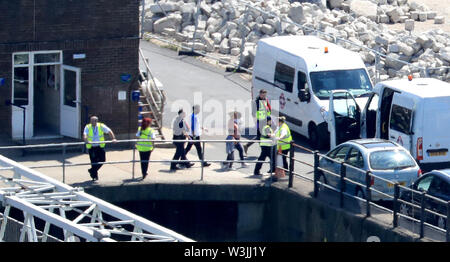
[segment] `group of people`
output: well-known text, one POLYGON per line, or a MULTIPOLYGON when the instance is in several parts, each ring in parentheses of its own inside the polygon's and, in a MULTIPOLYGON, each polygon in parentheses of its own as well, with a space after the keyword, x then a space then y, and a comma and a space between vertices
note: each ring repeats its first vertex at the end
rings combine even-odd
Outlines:
MULTIPOLYGON (((267 90, 260 90, 259 96, 256 99, 256 120, 257 134, 254 140, 260 140, 261 151, 257 161, 264 161, 269 158, 276 156, 277 152, 282 154, 283 164, 283 168, 287 170, 288 166, 286 157, 291 146, 292 137, 291 132, 286 122, 285 117, 279 117, 277 128, 275 122, 271 115, 271 107, 267 98, 267 90)), ((200 105, 194 105, 192 109, 193 111, 190 117, 190 126, 185 119, 186 115, 182 108, 178 112, 178 114, 173 123, 173 139, 176 150, 170 165, 170 171, 175 172, 182 167, 189 168, 195 165, 187 159, 186 154, 195 146, 199 160, 204 160, 203 149, 199 140, 203 130, 208 131, 201 126, 198 116, 200 112, 200 105), (186 139, 188 145, 185 147, 186 139)), ((102 165, 100 163, 105 161, 105 153, 104 149, 105 145, 105 134, 110 135, 113 142, 117 141, 113 131, 103 123, 99 122, 97 116, 90 117, 90 123, 86 125, 83 135, 89 155, 91 163, 91 167, 88 171, 92 180, 98 180, 98 171, 102 165)), ((227 125, 226 151, 227 155, 226 161, 222 162, 222 167, 226 170, 231 170, 234 162, 234 151, 238 150, 242 168, 249 166, 244 161, 248 148, 255 142, 249 142, 243 146, 240 142, 240 122, 241 114, 236 111, 230 113, 230 119, 227 125)), ((137 140, 136 147, 140 154, 142 178, 143 180, 148 174, 149 159, 154 147, 152 140, 156 139, 156 132, 150 127, 152 122, 151 118, 144 118, 136 133, 137 140)), ((257 176, 261 176, 260 171, 263 163, 259 162, 255 165, 253 174, 257 176)), ((269 172, 275 172, 275 161, 271 161, 271 166, 269 172)), ((201 162, 204 167, 210 166, 209 162, 201 162)))

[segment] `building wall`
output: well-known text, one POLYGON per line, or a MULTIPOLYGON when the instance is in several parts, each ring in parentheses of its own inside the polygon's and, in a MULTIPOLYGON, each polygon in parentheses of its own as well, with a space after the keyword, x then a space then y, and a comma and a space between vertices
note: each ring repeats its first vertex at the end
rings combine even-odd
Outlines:
MULTIPOLYGON (((0 24, 2 28, 0 32, 0 78, 5 78, 5 85, 0 87, 0 100, 11 99, 11 87, 12 53, 45 50, 63 50, 63 64, 81 68, 82 101, 81 130, 84 126, 88 114, 96 114, 100 116, 100 120, 110 126, 116 134, 134 133, 137 123, 137 106, 135 102, 130 102, 130 91, 138 89, 137 82, 123 83, 119 77, 123 74, 130 74, 133 78, 137 78, 139 67, 139 0, 36 0, 0 0, 0 5, 5 10, 0 17, 0 24), (128 99, 124 101, 118 101, 118 91, 127 91, 128 99), (73 59, 73 54, 86 54, 86 59, 73 59)), ((11 129, 11 107, 5 105, 4 101, 0 101, 0 133, 10 135, 11 129)))

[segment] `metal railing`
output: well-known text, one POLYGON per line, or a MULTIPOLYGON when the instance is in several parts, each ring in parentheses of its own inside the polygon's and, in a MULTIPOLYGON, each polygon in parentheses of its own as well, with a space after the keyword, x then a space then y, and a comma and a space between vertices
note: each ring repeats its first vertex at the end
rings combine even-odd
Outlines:
MULTIPOLYGON (((204 165, 206 162, 217 163, 271 163, 275 160, 273 154, 268 161, 238 160, 227 160, 205 159, 205 147, 206 143, 230 143, 230 141, 239 141, 240 143, 251 142, 259 143, 263 140, 158 140, 136 139, 130 139, 126 140, 107 141, 97 142, 91 142, 92 145, 99 144, 118 144, 122 143, 133 144, 137 142, 147 142, 151 141, 154 145, 158 144, 177 143, 202 143, 202 159, 198 160, 136 160, 136 147, 132 145, 132 160, 98 162, 94 163, 99 165, 126 164, 132 163, 132 179, 135 179, 135 163, 171 163, 173 162, 178 163, 197 162, 201 163, 201 176, 200 180, 203 181, 204 177, 204 165)), ((88 143, 82 142, 75 142, 71 143, 65 143, 43 144, 36 145, 14 146, 0 146, 0 150, 21 150, 41 148, 61 148, 62 156, 62 164, 52 165, 41 165, 31 166, 28 168, 55 168, 62 167, 62 182, 65 183, 66 179, 66 168, 74 166, 88 166, 93 164, 91 162, 75 163, 67 163, 67 148, 75 146, 84 146, 88 143)))
MULTIPOLYGON (((420 223, 420 238, 423 238, 425 234, 424 228, 427 226, 446 233, 446 240, 450 242, 449 223, 446 223, 447 228, 443 229, 427 222, 427 213, 448 221, 450 217, 450 203, 432 196, 424 192, 415 190, 399 184, 398 182, 389 180, 372 174, 370 171, 366 171, 344 162, 333 159, 316 151, 314 151, 291 142, 291 146, 289 150, 289 154, 279 154, 288 158, 289 168, 285 169, 281 166, 277 165, 276 155, 272 155, 269 161, 231 160, 223 160, 205 159, 206 143, 227 143, 231 140, 167 140, 163 141, 155 140, 151 141, 156 144, 161 143, 180 142, 178 143, 195 142, 202 143, 202 159, 198 160, 155 160, 143 161, 135 159, 135 153, 136 149, 133 145, 133 160, 113 161, 99 162, 96 164, 121 164, 132 163, 132 177, 135 178, 134 170, 135 168, 135 163, 159 163, 164 162, 168 163, 201 162, 201 179, 203 182, 204 176, 204 163, 208 162, 215 163, 267 163, 272 164, 273 160, 276 167, 283 170, 288 173, 288 188, 293 188, 294 176, 313 183, 314 188, 313 195, 316 199, 321 191, 326 188, 335 192, 339 193, 339 207, 345 208, 345 196, 365 202, 366 206, 365 216, 368 217, 372 216, 372 206, 391 213, 393 217, 392 223, 394 228, 399 226, 398 218, 402 217, 411 221, 420 223), (313 168, 314 175, 312 179, 311 178, 295 172, 295 163, 299 163, 306 166, 313 168), (426 199, 430 199, 439 203, 443 206, 447 206, 447 214, 442 214, 427 207, 426 199), (313 164, 295 158, 295 148, 311 154, 314 156, 313 164), (414 203, 401 198, 400 189, 419 195, 420 205, 414 203), (320 166, 321 158, 326 159, 340 166, 338 173, 329 170, 320 166), (382 198, 392 200, 393 206, 392 210, 380 205, 373 200, 373 193, 377 194, 379 199, 382 198), (405 206, 409 206, 414 213, 414 208, 420 209, 420 219, 414 218, 414 214, 408 214, 400 213, 400 205, 404 204, 402 212, 405 206), (336 188, 320 178, 325 178, 325 174, 334 177, 339 180, 338 186, 336 188), (394 193, 391 194, 381 191, 379 187, 380 183, 391 184, 394 188, 394 193), (355 194, 350 194, 347 188, 350 183, 363 192, 362 197, 355 194), (350 170, 360 174, 357 180, 346 175, 350 170)), ((56 165, 43 165, 33 166, 29 168, 38 168, 61 167, 63 171, 63 182, 65 182, 65 168, 73 166, 78 166, 91 165, 91 162, 79 163, 66 163, 66 148, 69 146, 83 146, 87 143, 81 142, 70 143, 0 147, 0 150, 5 149, 9 150, 16 149, 46 148, 51 147, 62 147, 62 164, 56 165)), ((90 144, 131 143, 135 143, 139 141, 150 141, 141 139, 94 142, 90 144)), ((242 143, 247 142, 261 142, 261 140, 238 140, 242 143)), ((275 176, 272 172, 270 179, 275 176)))

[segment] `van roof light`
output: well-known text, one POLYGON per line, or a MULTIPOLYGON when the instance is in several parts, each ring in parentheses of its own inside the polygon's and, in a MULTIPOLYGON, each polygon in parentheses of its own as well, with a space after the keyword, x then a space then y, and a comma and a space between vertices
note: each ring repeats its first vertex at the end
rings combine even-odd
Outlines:
POLYGON ((408 76, 408 80, 411 81, 412 81, 413 77, 411 74, 409 75, 408 76))
POLYGON ((328 48, 329 47, 325 46, 324 51, 324 53, 328 53, 328 48))

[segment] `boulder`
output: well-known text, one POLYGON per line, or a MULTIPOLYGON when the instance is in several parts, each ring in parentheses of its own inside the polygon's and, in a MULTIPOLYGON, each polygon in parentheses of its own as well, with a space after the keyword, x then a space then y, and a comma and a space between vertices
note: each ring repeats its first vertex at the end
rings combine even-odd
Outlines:
POLYGON ((288 16, 293 22, 298 23, 303 23, 304 19, 305 21, 305 16, 303 10, 303 6, 299 3, 298 2, 293 2, 289 11, 288 16))
POLYGON ((156 21, 153 25, 153 29, 155 33, 162 33, 165 28, 172 28, 176 30, 177 30, 181 23, 182 18, 180 14, 170 14, 169 16, 165 17, 162 18, 156 21))
POLYGON ((358 16, 363 16, 368 18, 373 21, 376 21, 377 11, 377 4, 372 3, 371 1, 365 0, 352 0, 350 4, 350 10, 358 16))
POLYGON ((229 54, 230 52, 230 48, 228 43, 228 39, 226 37, 225 40, 224 38, 220 44, 219 51, 222 54, 229 54))
POLYGON ((443 16, 436 16, 434 20, 434 23, 437 24, 444 24, 445 20, 445 17, 443 16))
POLYGON ((150 5, 150 11, 155 14, 162 14, 172 12, 179 10, 179 6, 175 3, 169 2, 163 3, 162 1, 162 3, 150 5))

